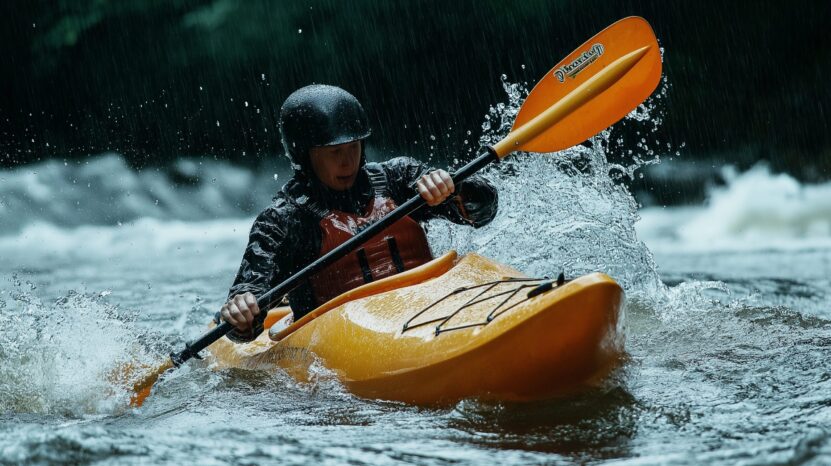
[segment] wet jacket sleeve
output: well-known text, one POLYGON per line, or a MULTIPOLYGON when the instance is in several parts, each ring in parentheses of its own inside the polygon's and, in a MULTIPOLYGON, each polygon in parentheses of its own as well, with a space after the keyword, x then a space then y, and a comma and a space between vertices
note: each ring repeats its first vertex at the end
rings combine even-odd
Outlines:
MULTIPOLYGON (((234 282, 229 291, 228 298, 247 292, 259 296, 280 282, 289 273, 292 247, 286 247, 287 241, 285 222, 278 209, 271 207, 261 213, 254 222, 249 235, 249 240, 234 282)), ((252 331, 246 334, 241 334, 234 329, 227 335, 230 340, 237 342, 246 342, 255 339, 263 330, 263 319, 267 310, 262 308, 260 318, 256 321, 252 331)))
MULTIPOLYGON (((483 177, 477 176, 472 176, 456 187, 456 194, 443 203, 437 206, 423 208, 412 215, 415 220, 422 221, 437 218, 442 218, 458 224, 468 224, 478 228, 491 222, 496 215, 498 206, 498 196, 495 187, 483 177)), ((409 157, 397 157, 382 164, 387 174, 389 187, 394 201, 399 205, 418 193, 416 186, 417 181, 425 174, 435 169, 429 166, 409 157)))

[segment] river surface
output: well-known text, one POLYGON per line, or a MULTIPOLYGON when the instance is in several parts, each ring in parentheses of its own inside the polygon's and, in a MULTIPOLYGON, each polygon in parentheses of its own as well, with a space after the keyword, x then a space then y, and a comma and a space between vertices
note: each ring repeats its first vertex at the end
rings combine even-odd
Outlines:
POLYGON ((108 379, 110 369, 128 361, 151 362, 198 335, 223 301, 245 245, 252 215, 233 215, 244 201, 264 205, 277 185, 273 173, 252 173, 219 164, 188 162, 180 170, 196 170, 203 179, 180 188, 163 173, 134 174, 114 154, 91 159, 80 166, 53 161, 0 174, 2 221, 0 228, 0 464, 670 464, 829 464, 831 452, 831 184, 804 185, 759 166, 745 173, 725 172, 726 186, 711 188, 707 203, 693 206, 641 208, 614 173, 629 170, 606 162, 602 141, 553 156, 522 156, 487 173, 500 190, 500 214, 490 226, 475 231, 434 221, 428 228, 435 254, 451 249, 478 252, 534 275, 606 271, 626 289, 626 361, 602 386, 574 397, 527 404, 499 404, 467 400, 439 410, 353 397, 323 367, 310 383, 298 383, 282 373, 235 370, 213 371, 208 360, 187 365, 160 382, 141 409, 129 408, 126 394, 108 379), (247 184, 260 186, 251 199, 247 184))

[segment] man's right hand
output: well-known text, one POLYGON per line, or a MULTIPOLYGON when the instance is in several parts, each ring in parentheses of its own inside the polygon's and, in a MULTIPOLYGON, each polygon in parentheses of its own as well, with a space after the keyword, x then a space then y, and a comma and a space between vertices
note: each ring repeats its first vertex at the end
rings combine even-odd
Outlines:
POLYGON ((220 312, 222 320, 227 322, 234 326, 237 332, 245 335, 251 331, 255 318, 260 312, 255 296, 250 291, 242 294, 236 295, 228 300, 222 307, 220 312))

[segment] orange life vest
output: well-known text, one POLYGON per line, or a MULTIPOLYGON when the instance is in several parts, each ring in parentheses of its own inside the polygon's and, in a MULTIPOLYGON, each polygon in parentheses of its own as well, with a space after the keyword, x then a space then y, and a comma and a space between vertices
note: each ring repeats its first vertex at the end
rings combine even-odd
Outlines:
MULTIPOLYGON (((361 285, 399 273, 421 265, 433 259, 425 233, 421 225, 408 215, 369 240, 356 250, 328 266, 310 278, 309 282, 318 305, 361 285)), ((396 204, 388 195, 386 189, 386 178, 383 172, 369 172, 370 179, 375 195, 369 202, 363 215, 354 214, 336 210, 321 212, 322 218, 319 223, 322 235, 319 258, 357 234, 364 228, 377 221, 395 208, 396 204)))

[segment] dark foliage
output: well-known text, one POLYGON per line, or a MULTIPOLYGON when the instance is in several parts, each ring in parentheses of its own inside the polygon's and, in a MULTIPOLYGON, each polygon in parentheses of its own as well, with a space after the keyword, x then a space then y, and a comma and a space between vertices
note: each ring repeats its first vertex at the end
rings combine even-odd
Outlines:
POLYGON ((739 165, 760 158, 809 179, 827 178, 831 168, 831 142, 828 138, 831 98, 826 82, 831 70, 830 2, 684 1, 646 0, 618 2, 533 0, 385 1, 149 0, 141 1, 73 0, 15 0, 3 3, 1 37, 4 89, 0 107, 0 164, 9 166, 50 157, 80 157, 107 149, 125 153, 134 165, 158 164, 182 154, 211 154, 240 161, 281 152, 275 124, 275 111, 290 91, 312 82, 338 84, 363 100, 375 129, 375 148, 425 158, 430 152, 439 159, 467 154, 464 138, 474 142, 487 107, 505 99, 499 76, 531 84, 582 41, 618 18, 634 14, 648 18, 665 48, 665 71, 671 85, 663 130, 666 139, 677 147, 686 142, 685 158, 730 154, 739 165))

